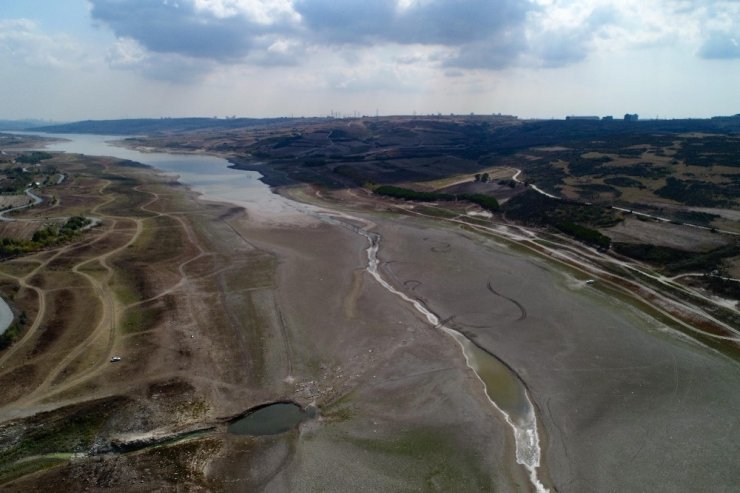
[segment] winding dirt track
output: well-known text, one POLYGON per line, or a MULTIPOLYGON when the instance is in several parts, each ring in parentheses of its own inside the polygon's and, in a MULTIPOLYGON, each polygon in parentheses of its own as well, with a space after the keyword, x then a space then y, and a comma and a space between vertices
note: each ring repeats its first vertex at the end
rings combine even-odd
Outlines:
MULTIPOLYGON (((0 358, 0 366, 4 365, 21 351, 27 349, 29 343, 38 333, 47 315, 48 306, 47 295, 54 289, 34 285, 31 280, 61 257, 84 245, 104 244, 115 235, 127 234, 126 241, 110 249, 103 249, 74 263, 70 268, 77 281, 90 287, 100 305, 100 314, 94 327, 84 339, 52 366, 41 382, 31 389, 19 400, 15 401, 14 406, 34 406, 49 398, 84 383, 109 367, 111 358, 120 339, 126 337, 118 329, 123 312, 128 308, 152 301, 177 291, 184 291, 192 321, 196 316, 196 310, 193 306, 191 280, 218 275, 224 268, 190 279, 186 271, 187 266, 195 261, 212 254, 203 248, 191 227, 183 218, 181 212, 159 212, 151 207, 160 199, 160 194, 137 187, 136 191, 151 194, 151 199, 136 208, 149 214, 149 218, 121 216, 102 212, 117 199, 106 191, 112 182, 105 179, 96 193, 105 199, 91 209, 90 214, 102 221, 105 231, 90 240, 68 244, 52 250, 47 250, 36 255, 42 259, 31 256, 24 259, 38 264, 30 272, 19 275, 0 272, 2 276, 14 280, 22 287, 34 291, 38 300, 38 313, 22 337, 6 350, 0 358), (111 259, 134 245, 141 237, 146 227, 144 220, 162 216, 173 219, 184 233, 184 240, 194 253, 177 265, 179 280, 148 298, 126 304, 116 297, 111 286, 116 270, 111 264, 111 259), (95 357, 92 365, 71 373, 68 377, 63 375, 77 359, 86 357, 86 353, 95 357), (90 273, 89 268, 95 266, 103 269, 99 274, 90 273)), ((218 385, 229 385, 226 381, 218 385)))

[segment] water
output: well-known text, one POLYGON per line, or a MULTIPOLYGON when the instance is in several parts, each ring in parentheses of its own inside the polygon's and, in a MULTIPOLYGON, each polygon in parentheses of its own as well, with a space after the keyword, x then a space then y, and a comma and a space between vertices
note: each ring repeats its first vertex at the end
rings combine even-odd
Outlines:
POLYGON ((0 298, 0 335, 2 335, 10 326, 13 320, 13 314, 9 306, 4 299, 0 298))
POLYGON ((67 134, 61 135, 31 132, 15 132, 20 134, 58 137, 65 140, 45 145, 45 150, 89 155, 108 156, 142 163, 179 177, 179 181, 202 195, 202 199, 234 203, 248 208, 256 213, 267 216, 279 214, 295 210, 283 197, 273 193, 260 179, 262 175, 258 172, 232 169, 228 160, 213 156, 190 154, 177 154, 154 152, 143 152, 113 145, 109 142, 120 141, 126 137, 114 136, 79 134, 67 134))
POLYGON ((272 404, 257 409, 231 422, 228 427, 228 432, 234 434, 238 435, 261 436, 279 434, 292 430, 300 423, 305 420, 311 418, 313 413, 303 410, 298 404, 285 402, 272 404))

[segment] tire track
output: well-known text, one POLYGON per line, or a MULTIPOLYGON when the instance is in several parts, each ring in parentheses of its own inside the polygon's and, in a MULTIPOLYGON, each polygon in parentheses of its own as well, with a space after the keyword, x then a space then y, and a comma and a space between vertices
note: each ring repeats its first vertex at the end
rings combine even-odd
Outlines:
POLYGON ((508 296, 503 295, 495 290, 492 286, 490 280, 487 284, 487 289, 491 292, 496 296, 507 300, 517 306, 520 311, 520 317, 515 321, 521 321, 527 319, 527 312, 523 305, 515 299, 507 297, 508 296))

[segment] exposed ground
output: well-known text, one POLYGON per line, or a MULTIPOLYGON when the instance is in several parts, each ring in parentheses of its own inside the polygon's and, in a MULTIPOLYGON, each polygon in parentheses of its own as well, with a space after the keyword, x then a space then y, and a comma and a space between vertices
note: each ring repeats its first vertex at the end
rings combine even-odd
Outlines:
MULTIPOLYGON (((411 203, 374 196, 367 188, 341 188, 367 176, 345 170, 331 176, 332 186, 283 187, 281 193, 325 211, 273 218, 234 206, 204 202, 169 178, 113 160, 63 156, 53 162, 70 178, 43 191, 59 199, 17 214, 19 220, 77 214, 99 217, 101 224, 74 241, 0 263, 0 292, 28 321, 15 342, 0 354, 0 383, 4 389, 0 418, 0 482, 6 490, 57 489, 280 491, 531 491, 526 470, 516 465, 512 429, 492 405, 452 339, 428 323, 415 309, 380 286, 365 270, 367 239, 355 231, 363 225, 380 235, 380 272, 388 281, 503 362, 526 385, 538 415, 542 455, 541 479, 556 491, 699 491, 732 491, 740 480, 736 390, 740 381, 737 310, 733 299, 717 300, 692 281, 691 273, 672 276, 660 267, 591 248, 547 227, 514 225, 502 214, 486 215, 472 203, 411 203), (258 404, 281 400, 317 405, 319 417, 286 434, 259 438, 229 435, 224 428, 227 420, 258 404)), ((298 137, 276 131, 263 146, 285 154, 274 172, 295 179, 317 176, 319 167, 336 165, 337 153, 392 153, 380 168, 395 184, 451 193, 487 192, 512 201, 526 186, 508 182, 519 175, 516 159, 503 164, 458 155, 464 148, 444 124, 404 125, 398 134, 371 135, 372 126, 341 122, 343 129, 316 127, 298 137), (431 128, 445 157, 392 157, 431 128), (489 172, 492 182, 475 183, 473 173, 489 172), (299 156, 295 170, 286 163, 299 156)), ((624 242, 648 242, 699 252, 734 244, 732 235, 628 217, 613 228, 624 242)), ((190 135, 187 148, 210 150, 203 140, 229 147, 239 143, 222 134, 190 135)), ((418 140, 411 153, 420 153, 430 141, 418 140)), ((541 153, 566 152, 565 146, 540 149, 541 153)))
POLYGON ((309 218, 296 225, 252 220, 244 209, 197 201, 194 194, 147 169, 131 167, 114 160, 61 155, 54 163, 70 177, 52 190, 58 201, 52 208, 47 202, 14 216, 18 223, 48 215, 82 213, 102 219, 101 224, 73 242, 2 262, 2 292, 17 312, 25 312, 28 321, 17 340, 0 355, 2 385, 0 479, 8 492, 40 488, 138 490, 169 489, 264 490, 373 491, 403 488, 485 490, 494 484, 527 489, 525 472, 513 465, 513 447, 504 422, 488 402, 455 346, 363 273, 365 240, 348 229, 309 218), (320 417, 294 432, 266 439, 226 435, 225 420, 261 403, 286 399, 318 405, 320 417))

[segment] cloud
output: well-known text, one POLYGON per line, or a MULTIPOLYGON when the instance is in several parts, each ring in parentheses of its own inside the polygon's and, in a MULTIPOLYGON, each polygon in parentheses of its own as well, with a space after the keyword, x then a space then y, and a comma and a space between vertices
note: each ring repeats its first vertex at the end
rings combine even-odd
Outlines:
MULTIPOLYGON (((362 0, 351 0, 340 2, 333 0, 296 0, 295 7, 308 31, 308 36, 320 43, 359 45, 369 47, 386 44, 439 46, 455 49, 441 62, 444 67, 469 68, 500 68, 516 63, 519 56, 527 47, 524 28, 529 12, 537 8, 533 2, 516 0, 413 0, 402 2, 394 0, 380 0, 369 2, 362 0)), ((409 58, 402 61, 409 64, 409 58)))
POLYGON ((109 58, 114 66, 150 73, 154 60, 165 60, 167 65, 190 66, 186 59, 199 59, 220 64, 295 65, 302 60, 309 47, 354 46, 369 50, 388 45, 413 45, 449 47, 457 51, 445 57, 445 66, 464 68, 499 68, 513 63, 526 46, 524 28, 528 12, 536 7, 528 0, 407 0, 400 3, 395 0, 201 0, 91 0, 91 15, 100 25, 110 28, 119 39, 119 45, 109 58), (130 58, 133 43, 146 52, 130 58))
POLYGON ((431 0, 399 3, 395 0, 348 0, 339 2, 335 0, 296 0, 295 9, 313 36, 327 42, 354 44, 392 43, 458 46, 488 38, 497 33, 523 24, 529 11, 535 7, 529 0, 431 0))
POLYGON ((548 29, 541 30, 537 33, 531 35, 532 49, 533 53, 539 60, 542 66, 552 68, 564 66, 579 62, 585 59, 593 48, 593 40, 605 31, 604 29, 616 23, 619 15, 614 7, 607 5, 597 7, 590 11, 582 11, 578 13, 579 17, 565 21, 565 16, 561 25, 548 29))
POLYGON ((705 59, 723 60, 740 58, 740 1, 709 1, 704 5, 695 7, 694 16, 698 16, 700 24, 701 44, 697 52, 698 56, 705 59))
POLYGON ((62 68, 83 65, 87 54, 81 45, 72 38, 66 35, 51 35, 42 33, 37 23, 27 19, 12 19, 4 20, 0 19, 0 59, 5 59, 7 64, 15 66, 20 65, 31 67, 54 68, 62 68))
POLYGON ((120 38, 132 39, 151 52, 175 54, 188 57, 210 59, 221 61, 235 61, 246 55, 252 46, 253 38, 264 33, 265 25, 254 21, 241 10, 233 10, 238 6, 236 2, 215 2, 180 0, 91 0, 92 6, 91 14, 93 19, 107 26, 120 38))
POLYGON ((243 15, 252 22, 263 25, 269 25, 294 22, 299 19, 293 9, 291 0, 193 0, 196 11, 208 12, 219 18, 226 18, 241 15, 243 15))
POLYGON ((296 0, 294 7, 308 30, 307 34, 321 41, 345 44, 367 44, 382 40, 390 41, 388 34, 395 22, 396 6, 395 0, 347 0, 343 1, 329 0, 296 0))
POLYGON ((379 53, 384 63, 375 68, 382 70, 405 64, 445 71, 500 70, 510 67, 561 67, 585 61, 593 52, 614 52, 645 49, 658 44, 670 46, 680 40, 704 58, 737 58, 737 32, 734 19, 740 18, 740 2, 732 0, 667 0, 663 2, 645 2, 641 0, 238 0, 90 0, 92 18, 118 36, 118 45, 108 58, 113 66, 165 78, 170 70, 173 80, 185 80, 228 66, 293 66, 317 62, 317 53, 332 51, 346 58, 347 67, 355 68, 361 52, 379 53))
POLYGON ((699 50, 699 56, 706 59, 731 59, 740 58, 740 32, 735 34, 724 32, 712 32, 707 36, 699 50))
POLYGON ((214 70, 219 65, 214 61, 184 56, 176 53, 160 53, 148 51, 135 40, 130 38, 120 38, 108 52, 107 59, 110 68, 128 70, 141 74, 150 79, 166 81, 182 84, 187 84, 199 80, 214 70))
POLYGON ((522 32, 517 31, 513 32, 502 32, 488 39, 464 45, 459 48, 456 53, 445 60, 443 66, 448 68, 469 69, 502 69, 518 63, 520 57, 528 48, 527 42, 522 32))

